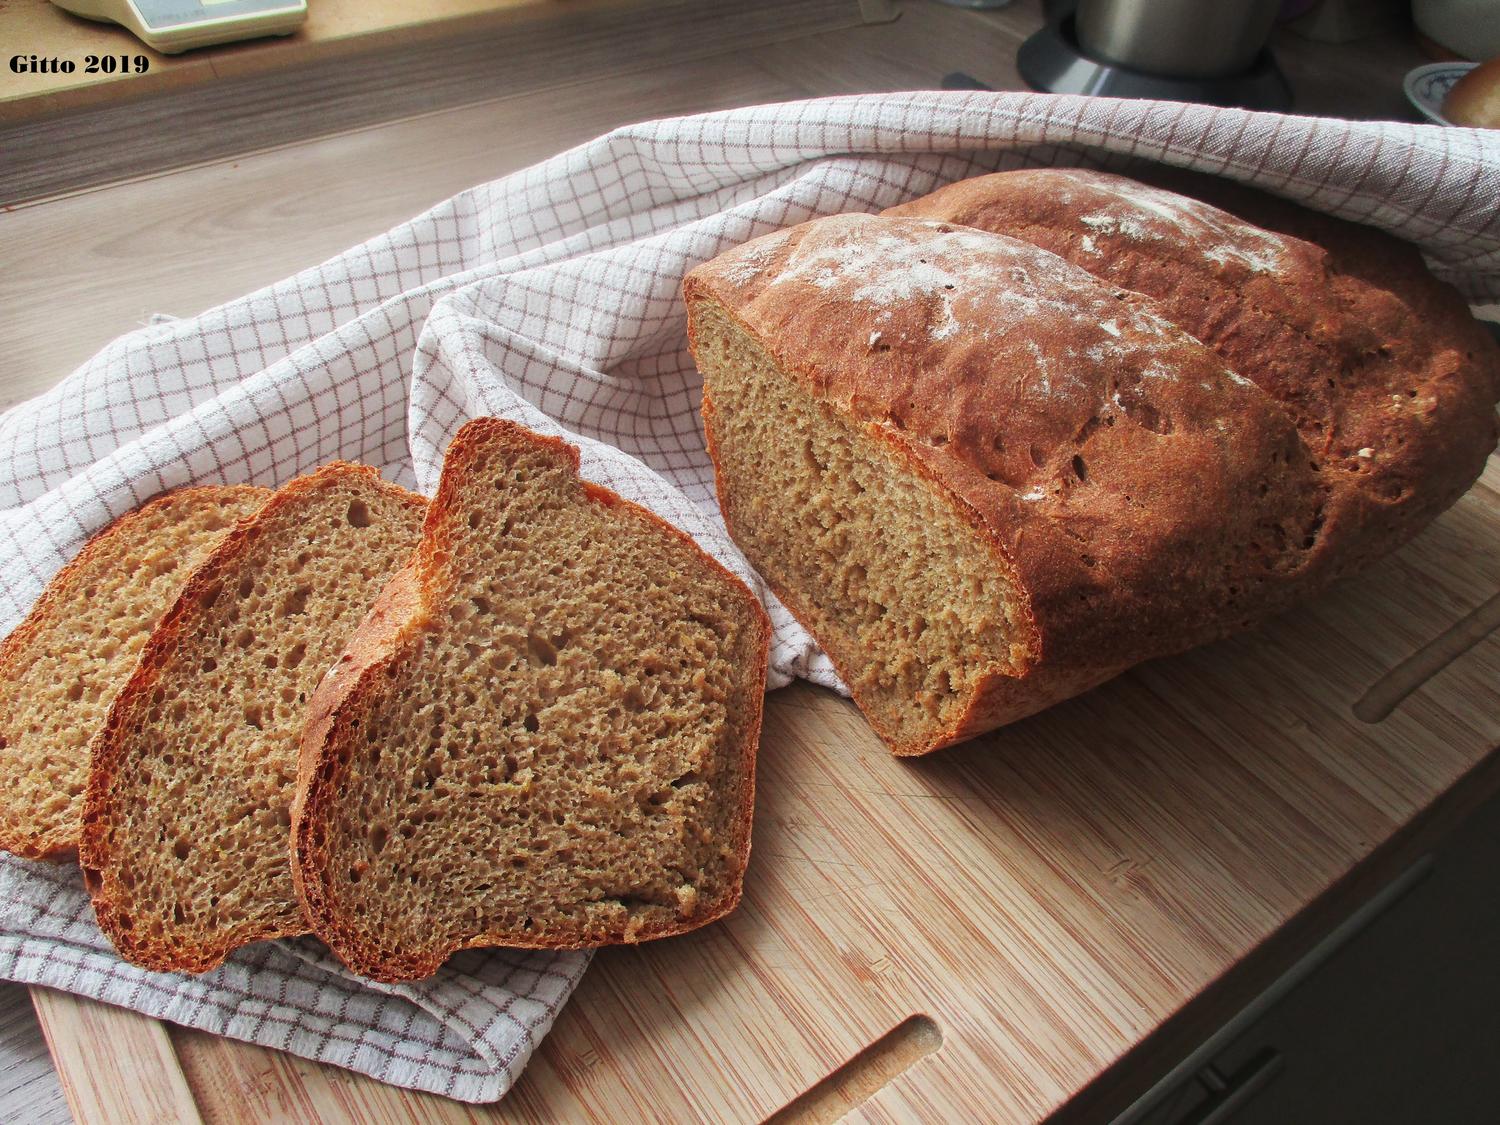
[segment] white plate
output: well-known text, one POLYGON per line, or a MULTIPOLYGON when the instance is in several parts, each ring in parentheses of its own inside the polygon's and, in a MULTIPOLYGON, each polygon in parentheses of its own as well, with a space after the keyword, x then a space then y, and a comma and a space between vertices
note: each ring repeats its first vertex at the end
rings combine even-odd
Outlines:
POLYGON ((1452 125, 1440 112, 1443 102, 1450 89, 1466 74, 1479 64, 1472 62, 1439 62, 1416 67, 1405 75, 1404 88, 1408 100, 1429 120, 1440 125, 1452 125))

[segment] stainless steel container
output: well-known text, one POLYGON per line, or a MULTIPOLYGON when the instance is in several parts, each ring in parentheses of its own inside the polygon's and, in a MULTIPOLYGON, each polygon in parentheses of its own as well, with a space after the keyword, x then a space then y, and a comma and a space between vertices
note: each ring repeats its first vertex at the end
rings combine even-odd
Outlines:
POLYGON ((1076 33, 1081 50, 1094 59, 1150 74, 1182 78, 1215 78, 1241 74, 1250 68, 1267 41, 1281 0, 1077 0, 1076 33))

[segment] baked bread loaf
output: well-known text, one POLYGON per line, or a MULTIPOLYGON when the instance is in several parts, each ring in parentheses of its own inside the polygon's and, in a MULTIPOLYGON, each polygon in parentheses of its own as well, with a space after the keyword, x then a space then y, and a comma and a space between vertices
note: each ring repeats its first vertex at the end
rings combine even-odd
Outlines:
MULTIPOLYGON (((1249 627, 1413 531, 1472 482, 1494 442, 1494 346, 1446 313, 1428 337, 1394 339, 1403 294, 1369 305, 1370 349, 1390 348, 1410 364, 1399 404, 1384 391, 1401 444, 1349 448, 1351 478, 1367 460, 1399 462, 1381 480, 1403 482, 1390 497, 1335 497, 1327 462, 1367 416, 1342 406, 1344 371, 1317 366, 1304 393, 1267 394, 1298 379, 1294 361, 1273 350, 1269 374, 1254 348, 1286 336, 1258 306, 1279 300, 1259 266, 1315 252, 1224 226, 1218 215, 1161 238, 1163 252, 1120 272, 1137 288, 1107 283, 1032 241, 1089 255, 1134 220, 1089 208, 1024 227, 1028 242, 934 218, 831 216, 748 243, 696 269, 685 282, 691 344, 705 380, 703 414, 728 529, 785 603, 827 650, 872 725, 898 754, 921 754, 1025 716, 1104 681, 1133 664, 1249 627), (1225 265, 1249 298, 1242 309, 1186 315, 1222 291, 1195 274, 1190 256, 1225 265), (1346 425, 1331 446, 1303 438, 1335 416, 1346 425), (1155 276, 1174 306, 1138 292, 1155 276), (1218 351, 1175 322, 1187 318, 1218 351)), ((1436 314, 1457 299, 1422 281, 1406 307, 1436 314)), ((1320 297, 1326 318, 1338 298, 1320 297)))
POLYGON ((739 901, 749 846, 754 779, 770 624, 754 596, 689 538, 606 489, 580 481, 576 449, 501 419, 470 421, 452 441, 414 564, 394 579, 310 704, 293 819, 294 868, 298 891, 314 931, 351 969, 387 982, 425 977, 458 949, 486 946, 569 948, 662 937, 695 928, 727 913, 739 901))
POLYGON ((1500 128, 1500 56, 1481 64, 1462 77, 1448 92, 1442 104, 1442 115, 1454 125, 1487 128, 1500 128))
POLYGON ((306 932, 290 879, 288 829, 304 704, 390 576, 412 556, 426 505, 420 497, 380 480, 371 468, 336 462, 280 488, 257 514, 235 526, 193 574, 178 599, 146 643, 135 671, 116 698, 94 749, 86 795, 80 856, 100 926, 125 959, 154 970, 200 972, 218 965, 230 951, 251 941, 306 932))
POLYGON ((1500 387, 1495 345, 1456 292, 1431 276, 1415 247, 1382 232, 1339 220, 1222 180, 1167 173, 1168 182, 1212 199, 1219 206, 1118 175, 1080 169, 1039 169, 996 174, 962 181, 887 212, 957 223, 1025 240, 1060 255, 1104 281, 1152 296, 1163 316, 1213 348, 1231 369, 1253 382, 1289 411, 1314 459, 1322 494, 1307 578, 1322 583, 1363 566, 1405 542, 1457 499, 1481 471, 1495 440, 1494 404, 1500 387))
POLYGON ((91 737, 101 728, 111 702, 133 668, 146 638, 174 601, 191 572, 237 520, 257 510, 271 491, 250 486, 186 488, 171 492, 118 519, 94 537, 53 579, 23 622, 0 643, 0 769, 4 782, 0 803, 0 847, 24 858, 67 859, 77 854, 91 737))

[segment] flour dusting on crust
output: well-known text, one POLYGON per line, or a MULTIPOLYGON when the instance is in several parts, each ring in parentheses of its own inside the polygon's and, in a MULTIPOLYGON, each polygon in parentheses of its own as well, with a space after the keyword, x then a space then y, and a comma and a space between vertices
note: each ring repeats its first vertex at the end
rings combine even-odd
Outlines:
MULTIPOLYGON (((1059 171, 1107 199, 1092 212, 1080 216, 1079 221, 1092 232, 1117 234, 1132 241, 1159 241, 1182 245, 1202 245, 1202 258, 1219 266, 1238 265, 1254 273, 1269 274, 1288 268, 1288 242, 1278 235, 1246 223, 1206 203, 1133 181, 1077 170, 1059 171)), ((1095 239, 1085 235, 1085 251, 1096 253, 1095 239)))

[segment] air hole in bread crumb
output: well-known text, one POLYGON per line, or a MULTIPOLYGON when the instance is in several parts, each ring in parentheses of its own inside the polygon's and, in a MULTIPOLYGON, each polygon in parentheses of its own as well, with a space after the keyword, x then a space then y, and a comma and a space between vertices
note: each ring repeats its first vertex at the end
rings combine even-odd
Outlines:
POLYGON ((203 659, 200 667, 202 672, 213 672, 217 667, 217 662, 211 655, 203 659))
POLYGON ((488 615, 493 612, 491 603, 488 598, 477 596, 470 599, 475 611, 480 614, 488 615))
POLYGON ((467 523, 470 529, 476 529, 481 525, 483 518, 483 513, 477 509, 469 515, 467 523))
POLYGON ((687 785, 693 784, 700 780, 699 775, 693 770, 678 777, 671 782, 671 786, 675 789, 680 789, 687 785))
POLYGON ((254 591, 254 578, 250 575, 244 575, 240 580, 237 589, 239 597, 246 598, 250 596, 254 591))
POLYGON ((183 861, 187 860, 191 853, 191 846, 190 842, 180 837, 173 845, 173 853, 176 858, 183 861))
POLYGON ((246 724, 258 730, 263 729, 263 714, 260 706, 252 704, 246 706, 244 713, 246 724))
POLYGON ((347 511, 347 520, 350 525, 357 528, 364 528, 370 525, 371 519, 367 505, 363 500, 356 499, 351 502, 347 511))
POLYGON ((557 650, 549 639, 533 629, 529 631, 527 641, 529 658, 534 665, 555 666, 557 662, 557 650))
POLYGON ((180 925, 185 924, 185 915, 183 910, 181 904, 174 904, 172 912, 174 923, 180 925))
POLYGON ((1045 455, 1043 450, 1035 444, 1031 444, 1028 451, 1030 459, 1034 466, 1039 467, 1043 465, 1045 461, 1045 455))
POLYGON ((299 585, 285 599, 281 608, 280 616, 285 617, 298 616, 305 613, 307 605, 312 589, 310 585, 299 585))
POLYGON ((299 642, 287 653, 284 662, 284 666, 288 669, 294 669, 300 664, 305 656, 307 647, 305 642, 299 642))
POLYGON ((819 456, 811 440, 804 442, 804 461, 809 468, 819 473, 826 471, 827 465, 819 456))
POLYGON ((535 733, 539 731, 539 719, 537 715, 533 713, 528 713, 523 721, 523 727, 529 732, 535 733))
POLYGON ((1072 465, 1073 471, 1077 478, 1082 483, 1088 482, 1088 472, 1086 463, 1081 455, 1075 455, 1072 459, 1072 465))
POLYGON ((255 642, 255 634, 252 629, 246 628, 240 631, 235 639, 235 644, 242 648, 248 648, 255 642))
POLYGON ((81 699, 84 691, 83 682, 75 680, 67 690, 66 696, 69 701, 77 701, 81 699))

